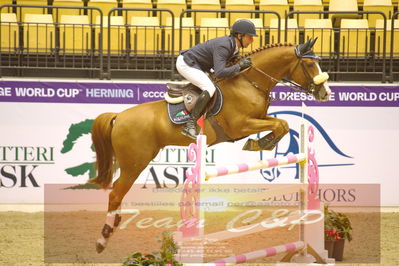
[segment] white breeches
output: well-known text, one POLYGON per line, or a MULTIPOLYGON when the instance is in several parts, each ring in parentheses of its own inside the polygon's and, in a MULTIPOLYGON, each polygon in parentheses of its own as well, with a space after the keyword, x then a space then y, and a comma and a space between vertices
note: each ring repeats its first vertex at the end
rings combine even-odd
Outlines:
POLYGON ((186 79, 193 84, 198 87, 202 90, 204 90, 208 91, 211 97, 214 95, 216 89, 213 83, 207 75, 202 71, 196 68, 190 66, 186 64, 183 58, 183 55, 179 55, 176 62, 176 67, 179 73, 186 79))

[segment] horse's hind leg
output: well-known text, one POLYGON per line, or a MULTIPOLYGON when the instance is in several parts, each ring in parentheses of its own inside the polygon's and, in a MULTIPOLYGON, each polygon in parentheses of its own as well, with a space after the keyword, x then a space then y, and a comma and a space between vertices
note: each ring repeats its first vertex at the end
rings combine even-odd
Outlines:
POLYGON ((140 174, 159 151, 158 147, 147 147, 147 150, 141 150, 140 154, 133 154, 129 152, 125 154, 116 154, 118 158, 126 158, 123 160, 119 159, 121 172, 120 176, 113 184, 113 188, 109 195, 108 214, 107 212, 106 221, 102 230, 101 237, 97 240, 96 249, 98 253, 101 253, 105 248, 108 241, 121 221, 120 210, 121 203, 123 199, 132 186, 134 182, 140 174), (132 159, 125 159, 130 158, 132 159))
POLYGON ((106 220, 101 233, 101 237, 97 240, 96 249, 99 254, 105 249, 107 243, 119 224, 121 220, 121 203, 124 197, 128 192, 132 186, 135 180, 143 169, 141 168, 135 171, 123 170, 121 168, 121 174, 119 178, 114 182, 112 190, 109 195, 108 211, 106 216, 106 220))
MULTIPOLYGON (((96 247, 97 252, 101 253, 105 248, 109 239, 119 224, 121 220, 120 207, 122 200, 133 184, 135 178, 135 173, 131 171, 121 170, 121 174, 119 178, 114 182, 112 191, 110 192, 109 197, 108 212, 106 216, 106 220, 101 233, 101 237, 97 240, 96 247)), ((136 176, 140 175, 138 173, 136 176)))

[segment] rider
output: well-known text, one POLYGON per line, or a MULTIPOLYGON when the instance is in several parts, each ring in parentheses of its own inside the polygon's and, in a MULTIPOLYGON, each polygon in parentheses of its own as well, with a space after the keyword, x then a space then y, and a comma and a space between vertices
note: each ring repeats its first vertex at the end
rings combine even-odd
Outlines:
POLYGON ((190 118, 181 133, 196 140, 197 134, 196 122, 204 112, 210 99, 214 95, 216 88, 212 81, 205 72, 209 73, 212 68, 217 78, 229 77, 251 66, 252 63, 249 57, 242 58, 237 64, 228 67, 227 64, 239 54, 239 48, 247 48, 253 41, 253 36, 257 36, 254 25, 250 20, 242 19, 235 22, 231 30, 231 34, 227 36, 215 38, 199 44, 187 50, 183 50, 176 60, 176 67, 179 73, 190 82, 201 89, 203 91, 200 95, 193 109, 192 109, 190 118))

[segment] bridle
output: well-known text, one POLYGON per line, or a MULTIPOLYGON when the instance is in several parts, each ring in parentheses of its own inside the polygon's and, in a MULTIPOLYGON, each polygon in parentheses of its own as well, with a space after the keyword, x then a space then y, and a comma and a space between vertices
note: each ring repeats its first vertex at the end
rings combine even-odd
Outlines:
MULTIPOLYGON (((309 58, 320 62, 320 57, 316 56, 311 50, 305 54, 301 54, 298 49, 298 47, 295 48, 295 53, 298 59, 295 65, 292 69, 287 77, 279 80, 268 74, 264 72, 264 71, 253 65, 246 70, 252 69, 251 68, 260 73, 274 82, 282 84, 287 86, 295 91, 304 92, 310 94, 314 94, 318 86, 324 82, 328 79, 328 75, 324 72, 312 78, 307 69, 304 65, 303 58, 309 58), (307 89, 302 86, 296 82, 292 80, 291 76, 295 72, 299 65, 300 65, 304 75, 305 75, 308 84, 309 84, 307 89), (327 77, 317 78, 321 75, 327 76, 327 77), (319 82, 315 82, 315 80, 320 80, 319 82)), ((264 91, 256 82, 252 80, 244 73, 244 76, 251 84, 253 86, 259 90, 264 91)))

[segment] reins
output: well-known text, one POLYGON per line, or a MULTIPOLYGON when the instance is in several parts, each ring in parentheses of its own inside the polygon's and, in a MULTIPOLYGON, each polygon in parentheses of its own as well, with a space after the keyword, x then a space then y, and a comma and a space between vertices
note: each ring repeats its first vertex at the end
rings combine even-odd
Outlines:
MULTIPOLYGON (((306 43, 305 51, 303 51, 303 45, 299 45, 295 47, 295 53, 297 57, 297 61, 295 65, 290 72, 288 76, 279 80, 257 67, 258 66, 253 65, 246 69, 241 72, 242 76, 255 88, 265 94, 266 99, 269 103, 273 100, 282 100, 277 98, 271 99, 270 94, 271 90, 266 90, 262 88, 259 84, 248 76, 247 71, 251 69, 256 71, 277 84, 277 83, 282 84, 293 90, 289 91, 287 97, 291 96, 294 92, 303 92, 313 94, 317 86, 314 80, 310 75, 303 62, 303 58, 309 58, 317 60, 320 60, 320 58, 314 55, 313 51, 309 49, 314 45, 312 44, 306 43), (306 89, 296 82, 292 80, 291 76, 297 68, 300 63, 303 72, 309 84, 307 89, 306 89)), ((249 56, 260 51, 262 51, 268 48, 283 46, 280 44, 272 45, 259 48, 243 56, 249 56)), ((215 82, 218 82, 223 79, 220 79, 215 82)), ((232 62, 233 64, 237 62, 232 62)))
MULTIPOLYGON (((268 78, 272 81, 277 83, 282 84, 290 88, 295 91, 309 93, 307 92, 312 92, 307 90, 297 83, 288 78, 284 78, 280 80, 279 80, 268 74, 264 72, 264 71, 253 65, 241 74, 243 74, 243 75, 252 86, 261 91, 265 93, 268 100, 270 102, 273 100, 280 100, 282 99, 273 98, 275 99, 270 99, 270 95, 267 95, 267 94, 271 92, 265 91, 254 81, 248 77, 249 76, 245 73, 251 68, 260 73, 264 76, 268 78)), ((301 66, 304 72, 307 79, 311 81, 310 83, 311 85, 311 90, 313 90, 314 86, 313 82, 310 77, 308 72, 307 72, 305 67, 304 67, 302 62, 302 58, 298 58, 298 61, 293 69, 288 76, 289 78, 296 69, 299 63, 301 63, 301 66)), ((291 94, 295 92, 291 91, 287 97, 291 94)))

